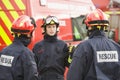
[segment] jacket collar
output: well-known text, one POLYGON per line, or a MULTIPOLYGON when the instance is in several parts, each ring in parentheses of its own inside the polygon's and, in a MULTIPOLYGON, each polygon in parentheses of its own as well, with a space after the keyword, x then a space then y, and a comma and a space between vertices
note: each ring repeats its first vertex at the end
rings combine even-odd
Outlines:
POLYGON ((50 36, 46 34, 44 36, 44 40, 50 42, 55 42, 59 39, 57 39, 57 35, 51 36, 50 36))
POLYGON ((93 38, 93 37, 97 36, 101 37, 99 36, 103 37, 101 36, 105 37, 106 36, 104 31, 100 30, 96 30, 92 32, 91 33, 89 37, 89 39, 93 38))

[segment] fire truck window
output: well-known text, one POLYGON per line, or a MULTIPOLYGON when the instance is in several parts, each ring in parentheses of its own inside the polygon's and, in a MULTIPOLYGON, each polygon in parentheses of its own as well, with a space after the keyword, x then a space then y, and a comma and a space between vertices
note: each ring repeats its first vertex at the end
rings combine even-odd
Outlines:
POLYGON ((72 30, 74 35, 73 36, 73 40, 75 41, 82 40, 86 38, 87 31, 85 26, 86 26, 83 22, 84 18, 85 20, 85 15, 81 15, 81 16, 74 18, 70 19, 72 20, 72 30))

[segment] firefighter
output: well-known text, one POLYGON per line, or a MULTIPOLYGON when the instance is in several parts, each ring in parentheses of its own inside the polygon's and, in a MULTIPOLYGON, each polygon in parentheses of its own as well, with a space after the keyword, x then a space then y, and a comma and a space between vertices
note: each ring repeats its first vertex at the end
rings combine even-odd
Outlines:
POLYGON ((59 22, 57 18, 54 16, 48 16, 45 20, 44 18, 44 22, 42 26, 43 30, 44 39, 41 41, 35 44, 34 48, 33 46, 33 51, 35 54, 35 59, 37 64, 39 75, 39 79, 42 80, 64 80, 64 75, 65 67, 68 67, 69 66, 68 59, 68 49, 67 44, 63 41, 58 39, 57 36, 59 26, 59 22))
POLYGON ((97 9, 91 12, 86 16, 85 23, 87 27, 89 39, 82 42, 78 45, 73 56, 73 59, 68 71, 67 80, 120 80, 120 46, 115 42, 111 40, 106 37, 105 32, 105 31, 109 30, 106 28, 109 28, 109 23, 108 19, 105 14, 105 13, 101 11, 103 10, 97 9))
POLYGON ((30 42, 31 42, 32 34, 36 26, 34 19, 29 17, 30 16, 23 15, 22 14, 19 18, 14 21, 12 25, 11 30, 13 32, 14 38, 13 43, 7 47, 3 49, 0 53, 0 80, 38 80, 38 77, 37 66, 34 59, 34 55, 27 47, 30 42))

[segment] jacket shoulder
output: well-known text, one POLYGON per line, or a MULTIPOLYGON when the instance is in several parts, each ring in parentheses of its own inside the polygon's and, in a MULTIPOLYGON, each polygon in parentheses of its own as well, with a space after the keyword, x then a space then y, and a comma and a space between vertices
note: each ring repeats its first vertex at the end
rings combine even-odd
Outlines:
POLYGON ((66 44, 66 42, 62 40, 58 40, 58 43, 65 44, 66 44))

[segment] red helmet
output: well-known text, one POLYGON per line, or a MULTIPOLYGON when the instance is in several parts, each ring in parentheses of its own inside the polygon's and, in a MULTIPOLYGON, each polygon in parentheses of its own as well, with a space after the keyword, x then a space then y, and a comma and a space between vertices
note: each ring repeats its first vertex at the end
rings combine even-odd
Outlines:
POLYGON ((25 34, 29 34, 33 31, 35 27, 33 23, 32 25, 32 20, 29 16, 24 15, 20 16, 17 20, 15 20, 12 25, 11 31, 15 33, 25 34))
POLYGON ((93 25, 108 25, 109 24, 108 19, 108 18, 105 14, 104 12, 101 11, 103 10, 97 9, 93 11, 87 15, 85 22, 85 24, 89 27, 93 25))
POLYGON ((43 27, 44 27, 49 24, 56 24, 58 28, 59 24, 59 22, 57 18, 58 17, 52 16, 48 16, 45 20, 44 18, 44 22, 42 26, 43 27))

